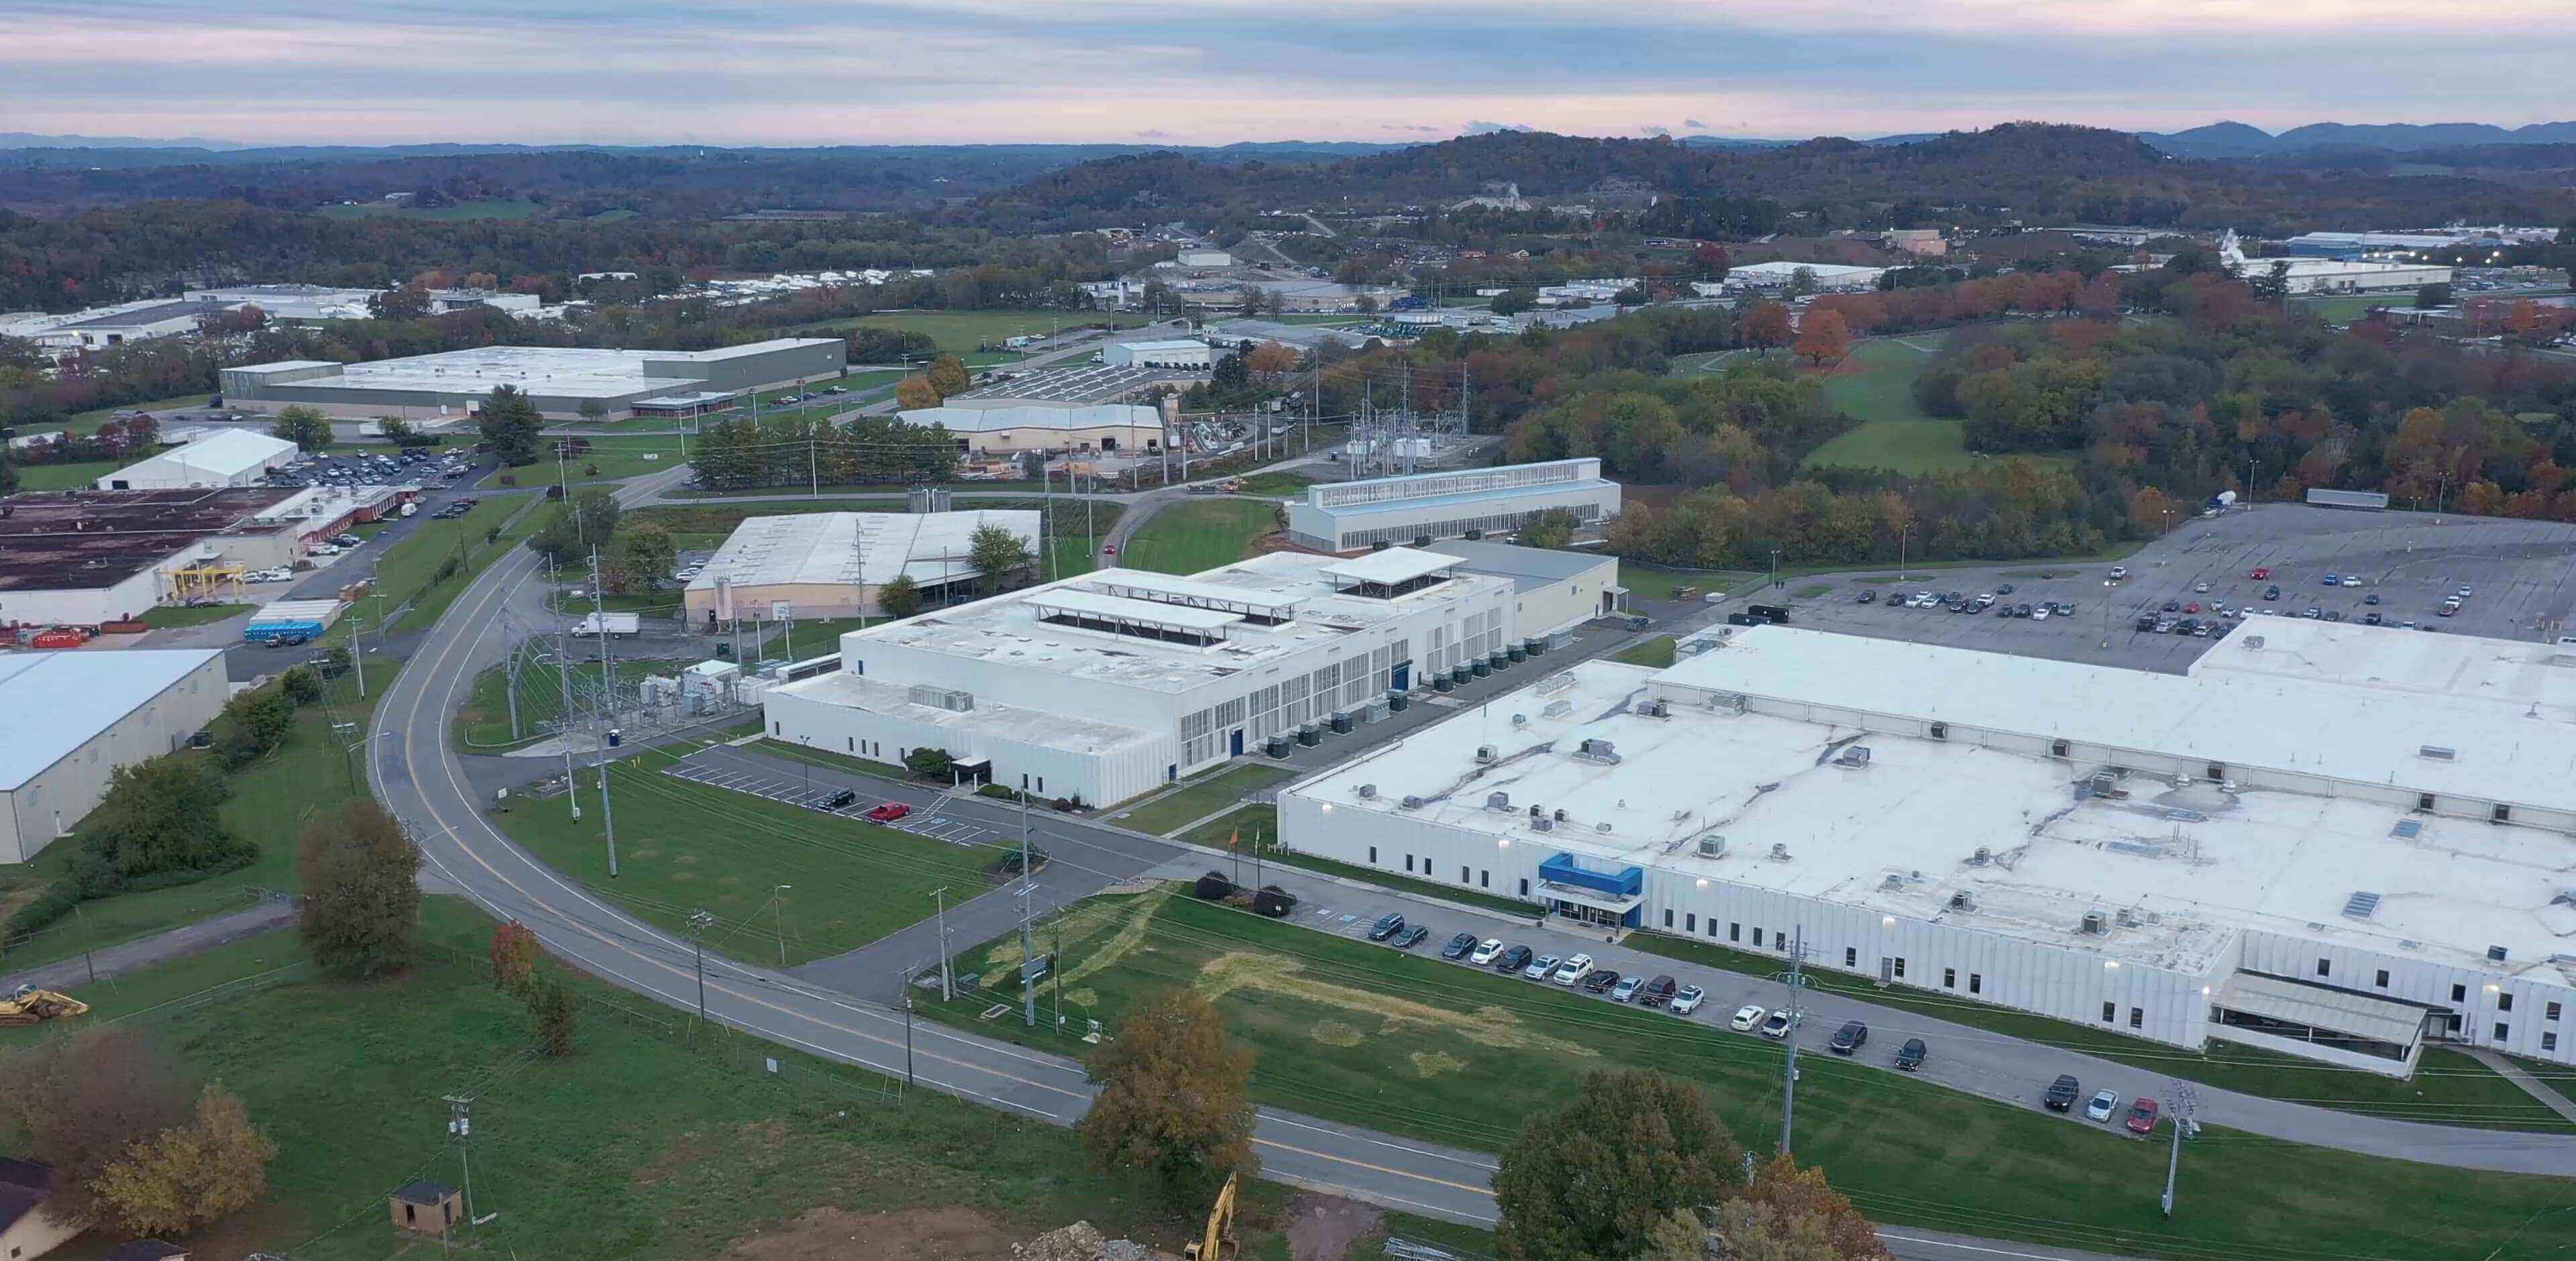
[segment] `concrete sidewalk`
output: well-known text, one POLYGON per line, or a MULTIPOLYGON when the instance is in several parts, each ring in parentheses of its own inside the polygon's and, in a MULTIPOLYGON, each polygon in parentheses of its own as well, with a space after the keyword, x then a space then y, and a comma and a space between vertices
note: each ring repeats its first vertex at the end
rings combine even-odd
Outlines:
POLYGON ((293 900, 275 895, 233 912, 87 952, 0 977, 0 993, 26 986, 69 991, 142 968, 203 952, 224 944, 293 925, 298 914, 293 900))

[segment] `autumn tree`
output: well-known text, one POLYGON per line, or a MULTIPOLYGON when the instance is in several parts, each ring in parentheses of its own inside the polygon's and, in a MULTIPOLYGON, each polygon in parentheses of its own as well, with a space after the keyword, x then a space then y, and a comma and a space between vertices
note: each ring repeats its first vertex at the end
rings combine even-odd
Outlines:
POLYGON ((568 983, 558 978, 546 978, 534 981, 526 996, 537 1044, 542 1053, 551 1058, 564 1058, 576 1053, 577 1000, 568 983))
POLYGON ((968 562, 973 569, 987 580, 991 590, 998 592, 1011 574, 1032 564, 1033 554, 1027 539, 1003 525, 989 523, 978 527, 969 535, 968 562))
POLYGON ((900 574, 881 586, 878 593, 878 601, 885 616, 898 619, 910 617, 919 611, 923 604, 923 596, 917 583, 907 574, 900 574))
POLYGON ((417 882, 420 856, 391 814, 373 800, 361 800, 316 818, 302 829, 297 866, 304 889, 300 920, 301 933, 316 965, 328 975, 354 980, 373 979, 403 970, 416 954, 420 892, 417 882))
POLYGON ((1153 994, 1129 1009, 1112 1038, 1089 1055, 1089 1074, 1103 1086, 1076 1131, 1093 1164, 1103 1170, 1143 1173, 1176 1202, 1195 1202, 1232 1174, 1251 1176, 1259 1166, 1251 1144, 1255 1111, 1248 1092, 1253 1053, 1230 1040, 1213 1004, 1195 989, 1184 987, 1153 994))
POLYGON ((1696 1085, 1646 1069, 1591 1072, 1566 1108, 1532 1117, 1504 1153, 1493 1182, 1499 1217, 1494 1240, 1504 1261, 1551 1261, 1562 1258, 1631 1258, 1647 1250, 1659 1223, 1675 1211, 1719 1202, 1737 1183, 1742 1150, 1717 1120, 1696 1085))
POLYGON ((487 953, 495 987, 507 995, 524 995, 532 984, 541 948, 535 934, 522 923, 513 920, 493 926, 487 953))
POLYGON ((1578 522, 1572 511, 1564 508, 1553 508, 1544 511, 1519 529, 1517 541, 1524 546, 1539 548, 1561 548, 1569 545, 1578 522))
MULTIPOLYGON (((1645 1250, 1638 1255, 1638 1261, 1707 1261, 1709 1232, 1698 1215, 1688 1208, 1678 1208, 1654 1224, 1649 1233, 1645 1250)), ((1747 1261, 1732 1254, 1729 1261, 1747 1261)))
POLYGON ((972 387, 971 375, 961 359, 953 355, 942 355, 933 361, 928 370, 927 377, 929 383, 942 400, 965 392, 972 387))
POLYGON ((1503 290, 1490 300, 1490 308, 1495 314, 1507 316, 1520 314, 1534 308, 1537 304, 1537 294, 1535 290, 1527 287, 1516 287, 1503 290))
POLYGON ((52 1168, 55 1187, 45 1206, 58 1222, 86 1227, 98 1221, 106 1208, 96 1188, 102 1176, 134 1146, 188 1119, 186 1092, 175 1074, 134 1030, 102 1025, 41 1044, 12 1061, 11 1072, 0 1079, 0 1120, 19 1137, 13 1153, 52 1168))
POLYGON ((369 311, 374 318, 384 320, 404 320, 417 319, 429 313, 431 302, 428 286, 416 279, 397 288, 381 291, 370 296, 368 300, 369 311))
POLYGON ((1819 366, 1828 359, 1839 360, 1850 353, 1851 338, 1846 319, 1840 311, 1829 309, 1811 310, 1803 322, 1795 349, 1796 354, 1809 357, 1812 363, 1819 366))
POLYGON ((916 374, 902 379, 897 385, 896 394, 898 408, 906 411, 939 407, 942 401, 941 395, 927 377, 916 374))
POLYGON ((256 1203, 266 1192, 268 1167, 279 1149, 252 1123, 244 1103, 217 1083, 201 1091, 191 1120, 129 1145, 122 1157, 102 1171, 95 1185, 102 1212, 126 1232, 140 1235, 188 1233, 256 1203))
POLYGON ((304 453, 321 452, 332 443, 332 431, 326 415, 316 408, 298 404, 279 410, 271 430, 273 436, 296 444, 304 453))
POLYGON ((1747 1207, 1750 1213, 1728 1215, 1720 1225, 1734 1256, 1749 1258, 1774 1255, 1784 1261, 1804 1261, 1807 1256, 1858 1261, 1888 1257, 1874 1224, 1859 1213, 1845 1195, 1830 1186, 1821 1168, 1800 1166, 1784 1153, 1757 1166, 1751 1186, 1736 1194, 1730 1208, 1747 1207), (1828 1251, 1814 1252, 1784 1250, 1820 1238, 1828 1251), (1757 1240, 1773 1246, 1773 1252, 1749 1250, 1757 1240))
POLYGON ((1275 378, 1294 370, 1299 362, 1299 354, 1294 348, 1274 341, 1259 344, 1242 356, 1246 366, 1254 375, 1264 378, 1275 378))
POLYGON ((2148 486, 2139 489, 2129 500, 2129 511, 2132 524, 2142 533, 2152 534, 2160 533, 2180 516, 2169 499, 2158 487, 2148 486))
POLYGON ((1789 343, 1792 333, 1792 323, 1788 307, 1777 303, 1760 300, 1744 312, 1738 324, 1739 335, 1743 342, 1767 357, 1769 350, 1789 343))

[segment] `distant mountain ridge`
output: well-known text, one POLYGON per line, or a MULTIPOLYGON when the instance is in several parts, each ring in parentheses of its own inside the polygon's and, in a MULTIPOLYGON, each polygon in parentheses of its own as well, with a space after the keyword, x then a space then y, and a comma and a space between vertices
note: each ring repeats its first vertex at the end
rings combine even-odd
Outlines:
POLYGON ((2374 149, 2402 152, 2494 145, 2576 143, 2576 121, 2533 123, 2512 129, 2485 123, 2384 124, 2311 123, 2274 134, 2241 122, 2225 121, 2172 133, 2138 132, 2140 139, 2164 152, 2187 158, 2243 158, 2280 156, 2334 149, 2374 149))

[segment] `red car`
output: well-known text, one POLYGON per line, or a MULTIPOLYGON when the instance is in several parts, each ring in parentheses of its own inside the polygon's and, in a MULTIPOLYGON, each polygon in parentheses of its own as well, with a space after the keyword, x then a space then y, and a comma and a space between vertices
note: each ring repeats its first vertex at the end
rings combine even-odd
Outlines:
POLYGON ((2131 1132, 2141 1135, 2152 1134, 2158 1119, 2158 1103, 2150 1098, 2140 1098, 2133 1101, 2124 1123, 2131 1132))
POLYGON ((2185 603, 2183 610, 2186 613, 2197 614, 2200 610, 2200 606, 2197 601, 2185 603))
POLYGON ((2255 580, 2268 580, 2273 575, 2269 566, 2259 566, 2250 570, 2249 578, 2255 580))
POLYGON ((899 820, 909 815, 912 809, 909 805, 898 802, 887 802, 868 811, 865 816, 869 820, 882 823, 888 823, 899 820))

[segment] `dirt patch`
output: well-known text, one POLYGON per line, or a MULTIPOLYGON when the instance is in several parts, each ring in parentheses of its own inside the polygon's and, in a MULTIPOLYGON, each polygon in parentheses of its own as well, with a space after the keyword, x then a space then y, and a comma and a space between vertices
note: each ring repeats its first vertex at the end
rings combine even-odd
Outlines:
POLYGON ((1351 1047, 1359 1045, 1364 1037, 1363 1032, 1353 1026, 1337 1021, 1326 1021, 1318 1024, 1311 1031, 1311 1036, 1319 1042, 1338 1047, 1351 1047))
POLYGON ((647 1189, 670 1181, 688 1171, 708 1157, 710 1149, 709 1140, 695 1130, 675 1135, 652 1160, 635 1171, 630 1181, 637 1190, 647 1189))
POLYGON ((1238 989, 1281 995, 1382 1020, 1386 1031, 1424 1030, 1444 1033, 1490 1047, 1596 1058, 1599 1050, 1570 1040, 1553 1037, 1528 1027, 1519 1015, 1501 1007, 1486 1007, 1464 1012, 1304 977, 1304 964, 1295 958, 1232 951, 1209 961, 1200 971, 1195 985, 1213 1002, 1238 989))
POLYGON ((1409 1058, 1419 1076, 1427 1079, 1445 1073, 1455 1073, 1467 1067, 1465 1062, 1444 1052, 1436 1051, 1429 1052, 1418 1051, 1410 1053, 1409 1058))
MULTIPOLYGON (((1161 903, 1160 897, 1135 902, 1091 900, 1080 905, 1047 929, 1052 940, 1060 941, 1068 957, 1075 947, 1105 934, 1115 933, 1107 949, 1116 948, 1119 938, 1142 935, 1141 923, 1149 921, 1161 903)), ((987 950, 984 966, 988 975, 1010 971, 1020 963, 1022 956, 1017 937, 1006 937, 987 950)))
POLYGON ((876 1261, 983 1261, 1010 1256, 1015 1237, 990 1218, 975 1210, 951 1206, 862 1215, 835 1208, 812 1208, 774 1230, 735 1241, 720 1255, 730 1261, 843 1261, 864 1257, 876 1261))
POLYGON ((1369 1205, 1343 1198, 1298 1191, 1287 1205, 1285 1232, 1289 1240, 1291 1261, 1344 1261, 1359 1241, 1379 1234, 1383 1227, 1383 1212, 1369 1205))

